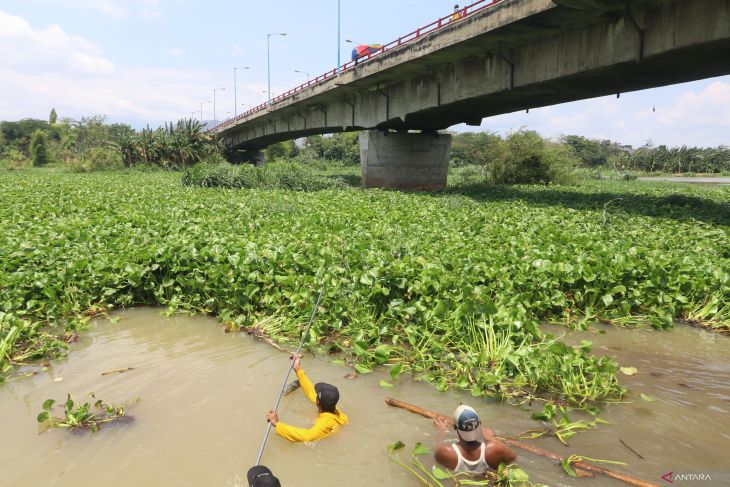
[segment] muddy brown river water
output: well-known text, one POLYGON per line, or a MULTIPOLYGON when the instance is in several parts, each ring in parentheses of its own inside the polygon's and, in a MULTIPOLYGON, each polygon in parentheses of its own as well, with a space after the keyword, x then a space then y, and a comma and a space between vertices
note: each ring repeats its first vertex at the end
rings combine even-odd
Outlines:
MULTIPOLYGON (((244 334, 226 334, 211 318, 179 316, 167 318, 152 308, 119 312, 119 322, 99 321, 74 344, 69 358, 53 361, 44 372, 0 384, 0 486, 245 486, 245 471, 254 463, 266 428, 265 413, 273 404, 288 364, 287 355, 244 334), (129 410, 134 421, 104 428, 96 434, 58 430, 40 431, 35 419, 45 399, 64 400, 68 392, 83 400, 91 392, 108 402, 121 402, 141 396, 141 402, 129 410), (134 367, 126 373, 101 376, 102 371, 134 367)), ((595 353, 613 355, 622 365, 638 368, 636 376, 621 376, 622 383, 631 390, 627 403, 605 405, 602 417, 613 423, 575 436, 567 448, 551 437, 532 441, 535 445, 563 454, 575 453, 589 457, 625 461, 626 467, 610 467, 659 485, 730 485, 730 421, 730 338, 678 325, 673 332, 605 328, 606 335, 588 332, 571 335, 570 341, 593 340, 595 353), (709 476, 711 480, 679 481, 669 484, 660 478, 667 473, 709 476), (640 392, 657 399, 650 403, 638 398, 640 392), (626 448, 619 439, 643 456, 643 461, 626 448)), ((312 445, 288 443, 272 433, 262 463, 272 468, 284 486, 418 486, 418 481, 387 458, 387 445, 399 439, 411 447, 418 442, 434 447, 438 435, 429 420, 383 405, 386 397, 395 397, 447 415, 462 401, 475 407, 497 434, 510 435, 540 426, 518 407, 476 400, 467 394, 437 392, 429 385, 400 377, 396 389, 382 389, 378 382, 386 377, 386 370, 346 380, 349 369, 331 364, 327 358, 306 355, 302 365, 313 380, 335 383, 341 390, 340 408, 349 415, 351 423, 331 437, 312 445)), ((620 486, 620 482, 606 478, 571 479, 551 462, 520 451, 519 463, 533 481, 551 485, 620 486)), ((281 401, 281 420, 306 427, 316 413, 299 390, 281 401)))

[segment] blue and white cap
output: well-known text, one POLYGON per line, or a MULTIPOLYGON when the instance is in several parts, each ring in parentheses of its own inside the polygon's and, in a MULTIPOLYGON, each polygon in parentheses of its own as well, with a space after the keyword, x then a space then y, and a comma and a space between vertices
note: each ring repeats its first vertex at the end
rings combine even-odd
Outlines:
POLYGON ((457 433, 462 440, 470 442, 483 440, 483 434, 481 428, 481 422, 475 410, 467 405, 461 405, 454 411, 454 420, 457 433))

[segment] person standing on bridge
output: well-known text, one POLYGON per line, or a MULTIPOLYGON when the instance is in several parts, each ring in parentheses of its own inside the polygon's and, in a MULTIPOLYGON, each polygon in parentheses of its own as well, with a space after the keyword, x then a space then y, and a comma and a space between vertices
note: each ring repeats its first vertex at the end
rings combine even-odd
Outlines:
POLYGON ((434 423, 440 432, 439 445, 435 453, 435 458, 439 464, 457 473, 466 473, 474 475, 482 475, 490 469, 498 469, 501 464, 510 465, 518 456, 504 443, 496 439, 492 430, 488 428, 484 428, 475 410, 467 405, 461 405, 455 410, 453 423, 446 418, 434 418, 434 423), (449 426, 453 426, 459 439, 456 443, 444 443, 443 441, 449 426))
POLYGON ((452 22, 458 20, 463 16, 459 6, 460 5, 456 4, 454 6, 454 11, 452 16, 451 19, 452 22))
POLYGON ((322 382, 313 385, 300 366, 300 358, 293 355, 289 358, 294 361, 293 366, 302 389, 308 399, 318 407, 318 415, 313 426, 308 429, 300 428, 279 422, 278 414, 274 411, 269 411, 266 418, 275 428, 277 435, 292 442, 307 442, 316 441, 325 437, 338 430, 340 426, 348 423, 348 417, 336 407, 339 397, 339 391, 335 386, 322 382))

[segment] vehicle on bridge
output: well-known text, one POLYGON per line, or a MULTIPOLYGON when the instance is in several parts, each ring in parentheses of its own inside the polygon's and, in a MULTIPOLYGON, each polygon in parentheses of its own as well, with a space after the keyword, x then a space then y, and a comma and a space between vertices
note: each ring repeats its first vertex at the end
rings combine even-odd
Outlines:
POLYGON ((361 58, 374 54, 379 51, 384 47, 379 44, 371 44, 369 45, 358 45, 353 49, 352 54, 351 60, 356 61, 361 58))

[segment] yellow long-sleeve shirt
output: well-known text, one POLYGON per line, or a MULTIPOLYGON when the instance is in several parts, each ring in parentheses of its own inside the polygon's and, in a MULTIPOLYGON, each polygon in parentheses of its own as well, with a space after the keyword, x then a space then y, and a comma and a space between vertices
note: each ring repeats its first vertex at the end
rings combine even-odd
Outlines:
MULTIPOLYGON (((295 427, 278 421, 276 428, 276 433, 283 438, 293 442, 301 442, 316 441, 325 437, 338 430, 341 425, 347 424, 349 420, 347 416, 336 407, 336 413, 323 412, 318 415, 313 426, 308 429, 295 427)), ((312 403, 316 405, 317 395, 313 385, 302 369, 299 369, 296 373, 302 390, 306 396, 312 403)))

